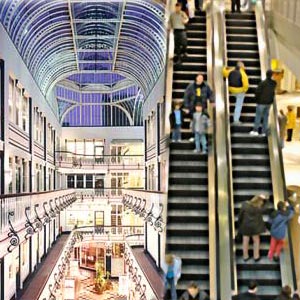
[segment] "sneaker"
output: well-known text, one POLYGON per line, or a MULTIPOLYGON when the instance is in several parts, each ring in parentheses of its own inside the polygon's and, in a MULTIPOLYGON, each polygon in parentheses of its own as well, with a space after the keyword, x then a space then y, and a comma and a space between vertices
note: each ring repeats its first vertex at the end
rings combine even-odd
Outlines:
POLYGON ((266 134, 265 133, 261 133, 262 138, 263 137, 266 137, 266 134))
POLYGON ((194 142, 195 139, 193 137, 189 139, 189 142, 194 142))
POLYGON ((176 61, 174 61, 174 65, 178 65, 182 64, 182 60, 180 58, 176 61))
POLYGON ((202 151, 201 154, 205 154, 203 155, 207 154, 207 151, 202 151))
POLYGON ((260 134, 256 131, 252 131, 254 130, 250 131, 250 133, 249 134, 253 136, 257 136, 260 134))
POLYGON ((193 152, 196 153, 200 153, 200 150, 194 149, 193 152))
POLYGON ((238 121, 235 121, 231 124, 234 126, 238 126, 242 125, 242 122, 238 121))
POLYGON ((279 261, 279 257, 278 256, 274 256, 273 259, 273 261, 278 262, 279 261))
POLYGON ((178 139, 177 142, 180 142, 178 143, 182 142, 182 139, 178 139))
POLYGON ((172 144, 173 143, 177 141, 174 139, 171 140, 172 144))
POLYGON ((184 53, 182 54, 183 58, 187 58, 188 56, 188 54, 186 53, 184 53))

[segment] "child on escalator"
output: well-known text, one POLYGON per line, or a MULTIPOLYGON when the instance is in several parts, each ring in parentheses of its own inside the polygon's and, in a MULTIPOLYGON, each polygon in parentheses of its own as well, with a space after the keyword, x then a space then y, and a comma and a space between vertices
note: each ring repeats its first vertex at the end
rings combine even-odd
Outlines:
POLYGON ((207 154, 207 135, 208 129, 210 125, 209 115, 203 109, 202 103, 196 103, 195 107, 195 111, 193 115, 193 119, 190 125, 195 136, 195 148, 194 152, 196 153, 200 153, 202 147, 202 154, 207 154))

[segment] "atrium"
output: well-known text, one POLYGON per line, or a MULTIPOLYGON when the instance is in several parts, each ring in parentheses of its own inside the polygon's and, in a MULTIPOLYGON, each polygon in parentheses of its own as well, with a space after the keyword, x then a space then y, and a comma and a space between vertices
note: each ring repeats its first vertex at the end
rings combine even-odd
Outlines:
POLYGON ((217 300, 240 299, 256 292, 255 299, 273 300, 290 287, 288 299, 298 299, 300 286, 300 58, 300 0, 16 0, 0 0, 0 192, 1 208, 0 231, 0 300, 217 300), (276 218, 280 215, 283 236, 274 235, 276 218))

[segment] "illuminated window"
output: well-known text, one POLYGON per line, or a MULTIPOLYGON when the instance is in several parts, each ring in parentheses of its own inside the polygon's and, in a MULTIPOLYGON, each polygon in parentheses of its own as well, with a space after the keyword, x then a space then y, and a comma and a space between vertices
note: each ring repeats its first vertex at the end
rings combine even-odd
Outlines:
POLYGON ((8 97, 9 113, 9 119, 12 123, 14 120, 14 116, 13 112, 14 108, 13 106, 14 100, 14 81, 10 76, 9 78, 9 82, 8 97))

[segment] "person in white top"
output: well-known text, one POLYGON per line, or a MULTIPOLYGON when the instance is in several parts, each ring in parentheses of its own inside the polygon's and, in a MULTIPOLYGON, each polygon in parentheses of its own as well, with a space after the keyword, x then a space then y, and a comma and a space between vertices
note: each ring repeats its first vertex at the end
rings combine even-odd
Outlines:
POLYGON ((175 8, 175 12, 174 12, 170 15, 169 24, 170 29, 173 29, 174 33, 174 41, 175 47, 174 51, 175 53, 174 62, 179 65, 182 61, 182 57, 186 57, 187 55, 187 36, 185 26, 188 23, 189 19, 185 12, 181 10, 182 6, 182 4, 180 3, 176 3, 175 8))

